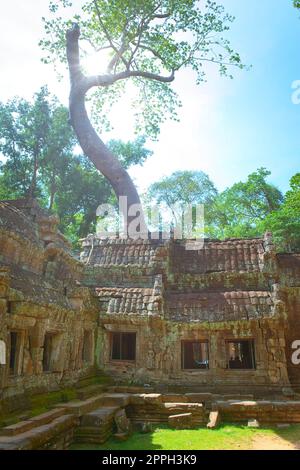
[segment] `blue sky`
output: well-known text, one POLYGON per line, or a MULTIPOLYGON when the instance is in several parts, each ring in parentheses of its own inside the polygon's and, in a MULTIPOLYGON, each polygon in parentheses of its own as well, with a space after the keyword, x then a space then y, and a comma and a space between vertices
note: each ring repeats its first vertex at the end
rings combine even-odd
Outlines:
MULTIPOLYGON (((189 169, 206 171, 220 190, 238 181, 245 179, 249 173, 262 166, 272 170, 271 181, 285 191, 292 175, 299 171, 300 153, 300 106, 292 103, 292 83, 300 78, 300 15, 292 6, 292 0, 218 0, 236 19, 228 35, 235 49, 241 53, 244 62, 252 65, 251 71, 236 71, 234 81, 219 77, 215 70, 208 68, 208 83, 196 87, 191 73, 185 72, 178 75, 175 86, 183 101, 183 107, 180 111, 180 123, 167 123, 162 127, 159 142, 150 145, 154 152, 143 168, 135 168, 130 171, 140 190, 145 190, 150 183, 177 170, 189 169)), ((2 7, 0 22, 1 63, 0 86, 0 100, 5 101, 16 94, 28 98, 45 83, 66 105, 68 97, 68 77, 59 84, 50 66, 43 65, 40 61, 41 53, 37 44, 42 35, 41 17, 47 14, 48 0, 11 0, 2 7)), ((119 111, 120 117, 116 119, 113 137, 127 139, 132 138, 130 126, 124 126, 124 121, 130 121, 125 107, 119 111)))

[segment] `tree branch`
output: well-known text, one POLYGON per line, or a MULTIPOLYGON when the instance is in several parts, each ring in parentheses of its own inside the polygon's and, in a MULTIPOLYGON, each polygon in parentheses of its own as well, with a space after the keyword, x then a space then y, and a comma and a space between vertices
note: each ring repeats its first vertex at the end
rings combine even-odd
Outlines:
MULTIPOLYGON (((118 51, 114 56, 110 62, 107 68, 108 73, 111 73, 113 67, 117 68, 118 63, 126 49, 126 45, 125 41, 126 37, 126 31, 127 23, 126 21, 123 32, 121 41, 121 45, 118 51)), ((126 67, 128 67, 128 62, 125 62, 126 65, 127 63, 126 67)))
MULTIPOLYGON (((97 0, 93 0, 97 14, 100 25, 102 28, 109 43, 115 52, 117 56, 119 55, 119 51, 117 47, 114 44, 102 20, 101 15, 97 2, 97 0)), ((127 62, 121 54, 120 57, 127 69, 128 65, 127 62)))
POLYGON ((129 68, 135 55, 139 47, 141 41, 144 25, 144 18, 143 18, 138 28, 139 33, 138 34, 138 38, 137 43, 133 43, 134 46, 135 44, 135 48, 132 52, 130 58, 128 62, 129 66, 129 68))
POLYGON ((170 17, 171 15, 171 13, 166 13, 164 14, 156 14, 152 17, 154 18, 159 19, 165 19, 170 17))
POLYGON ((120 80, 132 77, 139 77, 147 79, 154 80, 164 83, 169 83, 173 81, 175 77, 175 73, 173 69, 171 75, 167 76, 163 76, 149 72, 137 70, 127 70, 114 75, 112 74, 102 75, 86 77, 85 84, 86 91, 95 86, 103 86, 103 87, 111 85, 120 80))
MULTIPOLYGON (((165 61, 161 55, 156 51, 149 46, 140 43, 139 46, 141 48, 147 50, 153 54, 156 57, 165 65, 165 61)), ((136 45, 138 44, 134 42, 131 44, 136 45)))

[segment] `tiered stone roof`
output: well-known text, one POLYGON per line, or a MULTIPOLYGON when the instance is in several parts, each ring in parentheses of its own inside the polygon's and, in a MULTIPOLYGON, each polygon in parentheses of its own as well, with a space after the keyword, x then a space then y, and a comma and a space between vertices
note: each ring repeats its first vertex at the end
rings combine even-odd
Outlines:
POLYGON ((168 294, 166 302, 166 317, 171 320, 177 321, 194 322, 221 322, 257 319, 265 317, 270 317, 273 315, 274 307, 271 293, 266 291, 231 291, 229 292, 204 292, 197 294, 168 294))
POLYGON ((202 249, 195 251, 186 249, 186 242, 177 242, 174 248, 175 252, 174 271, 182 273, 201 273, 206 274, 212 272, 228 272, 259 271, 263 264, 263 256, 265 252, 264 239, 260 238, 252 239, 228 239, 223 241, 217 240, 206 240, 202 249))
POLYGON ((161 314, 161 305, 162 299, 160 294, 155 294, 154 289, 144 288, 97 288, 96 291, 100 301, 106 303, 106 314, 127 314, 129 315, 134 314, 148 316, 161 314))
POLYGON ((270 261, 276 265, 276 256, 268 233, 266 238, 214 240, 205 240, 203 249, 187 249, 187 244, 192 248, 197 242, 177 240, 154 241, 148 240, 97 240, 97 237, 91 237, 84 241, 83 259, 97 279, 96 293, 101 302, 101 312, 105 315, 139 315, 143 316, 158 315, 170 321, 181 322, 222 322, 270 318, 278 313, 275 307, 277 300, 272 290, 272 286, 276 281, 276 274, 270 268, 270 261), (139 274, 145 283, 146 272, 145 268, 150 266, 148 285, 141 287, 139 274), (114 286, 108 284, 103 273, 110 275, 114 272, 114 286), (154 294, 156 276, 160 274, 161 288, 154 294), (133 272, 132 267, 137 268, 133 272))

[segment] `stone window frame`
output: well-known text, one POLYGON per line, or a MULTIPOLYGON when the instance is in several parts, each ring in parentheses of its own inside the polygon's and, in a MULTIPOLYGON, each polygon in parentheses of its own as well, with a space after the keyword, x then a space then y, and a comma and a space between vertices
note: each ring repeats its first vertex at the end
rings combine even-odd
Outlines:
POLYGON ((8 359, 7 364, 8 370, 8 374, 10 378, 18 377, 23 375, 23 366, 24 350, 26 331, 18 328, 10 329, 8 334, 9 338, 8 345, 8 359), (17 350, 13 372, 11 373, 10 363, 11 357, 11 333, 17 333, 17 341, 16 350, 17 350))
POLYGON ((109 334, 109 362, 115 364, 119 364, 117 363, 124 364, 136 364, 137 360, 138 342, 138 332, 135 330, 116 330, 114 331, 110 331, 109 334), (114 334, 135 334, 135 358, 134 360, 124 359, 113 359, 112 357, 113 337, 114 334))
POLYGON ((61 353, 61 351, 60 351, 64 333, 63 331, 53 330, 46 330, 44 334, 43 347, 42 366, 42 370, 43 374, 49 374, 54 373, 60 371, 60 369, 59 369, 55 366, 58 361, 57 354, 61 353), (45 339, 47 335, 52 337, 52 341, 50 359, 49 369, 47 370, 44 369, 44 349, 45 339), (54 344, 53 341, 53 337, 54 339, 54 344))
POLYGON ((93 355, 94 349, 94 333, 92 329, 90 328, 84 328, 83 332, 82 343, 82 363, 85 365, 89 365, 93 364, 94 360, 94 353, 93 355), (85 356, 86 352, 86 347, 85 343, 86 335, 88 335, 88 343, 89 341, 88 348, 88 358, 87 360, 85 356))
POLYGON ((211 354, 210 347, 210 342, 208 338, 193 339, 187 338, 188 339, 183 338, 181 339, 180 358, 180 365, 181 371, 188 372, 194 372, 192 373, 198 372, 202 373, 209 372, 210 370, 210 352, 211 354), (204 343, 207 345, 208 363, 208 367, 202 368, 184 368, 183 365, 183 347, 184 343, 204 343))
POLYGON ((249 337, 231 337, 225 338, 225 369, 226 371, 235 372, 244 372, 248 373, 255 372, 257 369, 257 361, 256 359, 257 355, 256 346, 256 342, 255 338, 253 336, 249 337), (252 351, 253 359, 252 357, 253 365, 255 367, 249 368, 230 368, 228 364, 228 353, 227 344, 229 343, 233 343, 246 342, 244 341, 251 342, 252 342, 252 351))

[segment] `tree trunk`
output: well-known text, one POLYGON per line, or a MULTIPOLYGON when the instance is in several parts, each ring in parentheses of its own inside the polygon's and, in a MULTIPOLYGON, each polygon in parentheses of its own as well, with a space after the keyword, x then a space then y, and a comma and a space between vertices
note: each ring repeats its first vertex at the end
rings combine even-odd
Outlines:
POLYGON ((56 187, 55 181, 55 177, 53 174, 52 180, 50 186, 50 195, 49 208, 47 208, 51 211, 53 209, 54 201, 56 193, 57 188, 56 187))
POLYGON ((123 197, 127 197, 127 208, 122 207, 122 211, 124 219, 124 235, 128 235, 129 224, 135 219, 138 214, 134 209, 134 214, 127 214, 133 204, 137 204, 136 209, 140 211, 140 235, 145 237, 145 232, 147 232, 139 196, 135 187, 128 173, 121 165, 119 161, 105 145, 93 127, 88 116, 85 105, 85 96, 88 90, 87 79, 81 71, 79 57, 79 47, 78 43, 80 34, 79 26, 74 25, 73 29, 69 30, 67 34, 67 54, 69 67, 71 86, 69 105, 71 123, 77 136, 81 147, 86 156, 92 161, 95 166, 109 181, 119 201, 123 197))
POLYGON ((29 198, 33 198, 36 196, 37 182, 38 163, 38 150, 35 150, 34 152, 33 171, 32 179, 30 185, 28 192, 28 196, 29 198))

